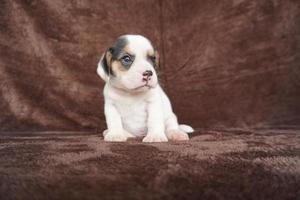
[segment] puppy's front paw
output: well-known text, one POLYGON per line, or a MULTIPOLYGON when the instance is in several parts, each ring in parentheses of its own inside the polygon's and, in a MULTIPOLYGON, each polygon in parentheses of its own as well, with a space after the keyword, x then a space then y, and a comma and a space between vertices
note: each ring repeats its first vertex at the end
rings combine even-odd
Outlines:
POLYGON ((156 135, 148 134, 146 135, 148 136, 144 137, 143 142, 167 142, 168 140, 165 134, 158 134, 156 135))
POLYGON ((189 138, 188 134, 180 130, 169 130, 168 132, 167 130, 167 135, 168 139, 175 141, 184 141, 189 140, 189 138))
POLYGON ((123 131, 117 132, 113 132, 107 131, 104 135, 104 139, 105 141, 114 142, 123 142, 127 140, 127 137, 124 135, 123 131))

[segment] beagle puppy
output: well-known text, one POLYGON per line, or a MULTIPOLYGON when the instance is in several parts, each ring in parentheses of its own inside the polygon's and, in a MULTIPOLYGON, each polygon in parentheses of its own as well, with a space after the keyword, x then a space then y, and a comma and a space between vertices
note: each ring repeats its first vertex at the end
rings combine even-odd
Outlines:
POLYGON ((166 142, 170 140, 180 141, 189 139, 188 133, 194 132, 190 126, 178 124, 176 115, 174 114, 168 97, 159 85, 156 70, 159 58, 150 41, 146 38, 140 35, 123 35, 117 39, 113 46, 107 49, 102 56, 97 67, 97 73, 106 83, 103 91, 105 103, 104 110, 108 129, 103 132, 105 141, 120 142, 125 141, 129 138, 134 137, 144 137, 142 142, 166 142))

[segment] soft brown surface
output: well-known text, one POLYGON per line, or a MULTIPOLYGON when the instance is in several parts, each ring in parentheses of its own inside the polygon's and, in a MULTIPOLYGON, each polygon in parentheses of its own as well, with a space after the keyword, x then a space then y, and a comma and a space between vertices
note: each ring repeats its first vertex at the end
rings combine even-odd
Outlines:
POLYGON ((233 200, 238 199, 269 200, 293 200, 300 199, 300 134, 293 131, 276 131, 268 130, 252 132, 248 131, 216 131, 200 130, 195 133, 190 141, 177 143, 145 144, 138 140, 134 140, 127 143, 105 143, 98 134, 65 132, 49 133, 2 133, 0 139, 0 200, 15 199, 144 199, 204 199, 233 200))
POLYGON ((228 0, 224 1, 210 0, 174 0, 170 1, 154 0, 99 1, 83 0, 79 1, 67 0, 0 0, 0 130, 12 131, 47 130, 92 130, 104 128, 103 101, 102 93, 103 83, 96 74, 96 66, 101 54, 120 35, 127 33, 142 34, 151 39, 161 54, 161 73, 162 83, 169 95, 180 120, 196 127, 234 127, 247 128, 251 127, 288 128, 299 129, 300 123, 300 55, 300 0, 228 0))

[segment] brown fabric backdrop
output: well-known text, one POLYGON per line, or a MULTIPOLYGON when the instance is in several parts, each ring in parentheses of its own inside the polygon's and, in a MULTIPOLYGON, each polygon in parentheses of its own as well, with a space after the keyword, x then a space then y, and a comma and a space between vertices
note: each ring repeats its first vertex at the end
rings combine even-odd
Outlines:
POLYGON ((257 128, 300 128, 300 1, 292 0, 230 0, 226 1, 208 0, 176 0, 172 1, 154 0, 99 1, 85 0, 81 1, 39 0, 0 0, 0 130, 5 131, 60 130, 72 130, 103 129, 105 124, 102 93, 103 83, 96 74, 97 63, 102 52, 120 35, 128 33, 142 34, 151 39, 161 53, 161 75, 162 83, 170 97, 176 112, 181 122, 188 123, 197 128, 202 127, 214 128, 218 127, 257 128))

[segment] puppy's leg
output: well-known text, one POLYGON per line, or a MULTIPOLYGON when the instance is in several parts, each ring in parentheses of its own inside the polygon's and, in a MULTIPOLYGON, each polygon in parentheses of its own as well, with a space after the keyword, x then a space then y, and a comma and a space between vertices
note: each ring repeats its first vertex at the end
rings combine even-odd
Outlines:
POLYGON ((124 130, 123 129, 122 124, 121 117, 117 110, 113 104, 109 102, 105 102, 105 114, 108 130, 107 130, 103 132, 104 138, 105 141, 120 142, 125 141, 127 140, 127 136, 124 130))
POLYGON ((143 140, 143 142, 167 142, 168 140, 165 134, 164 129, 163 116, 161 106, 159 101, 156 101, 149 103, 148 108, 148 123, 147 121, 148 132, 146 136, 143 140))
POLYGON ((166 134, 169 140, 178 141, 182 141, 189 140, 189 135, 181 130, 180 130, 177 119, 176 115, 172 112, 165 122, 166 130, 166 134))

